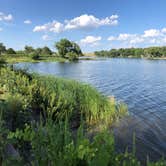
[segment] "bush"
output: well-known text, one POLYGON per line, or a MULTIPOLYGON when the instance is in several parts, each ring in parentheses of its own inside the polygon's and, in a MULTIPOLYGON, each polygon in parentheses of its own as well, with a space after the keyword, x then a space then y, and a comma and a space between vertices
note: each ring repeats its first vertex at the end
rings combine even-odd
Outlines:
POLYGON ((40 58, 39 54, 36 52, 34 52, 30 54, 33 60, 39 60, 40 58))
POLYGON ((66 54, 66 56, 69 60, 70 61, 74 61, 78 60, 78 55, 74 52, 70 52, 66 54))
POLYGON ((0 67, 4 67, 6 64, 6 63, 5 59, 1 58, 0 59, 0 67))

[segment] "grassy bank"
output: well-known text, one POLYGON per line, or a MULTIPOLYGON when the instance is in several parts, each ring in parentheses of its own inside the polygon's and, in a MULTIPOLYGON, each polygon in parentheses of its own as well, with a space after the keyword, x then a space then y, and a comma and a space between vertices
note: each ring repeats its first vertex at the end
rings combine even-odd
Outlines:
POLYGON ((66 59, 56 56, 40 56, 39 59, 35 60, 30 56, 22 55, 3 55, 3 58, 6 62, 11 64, 12 63, 27 62, 57 62, 55 61, 60 62, 65 62, 66 60, 66 59))
MULTIPOLYGON (((136 159, 134 150, 133 148, 133 153, 117 154, 114 148, 114 139, 112 134, 106 129, 116 121, 127 114, 127 109, 125 105, 117 102, 113 99, 109 99, 99 93, 89 85, 81 84, 75 81, 46 76, 35 75, 29 74, 24 71, 15 70, 6 67, 4 68, 0 68, 0 146, 0 165, 28 165, 43 166, 48 165, 52 166, 56 165, 61 166, 112 166, 141 166, 140 162, 136 159), (94 130, 96 134, 94 135, 94 130)), ((157 163, 147 163, 148 166, 166 165, 165 161, 162 160, 157 163)))

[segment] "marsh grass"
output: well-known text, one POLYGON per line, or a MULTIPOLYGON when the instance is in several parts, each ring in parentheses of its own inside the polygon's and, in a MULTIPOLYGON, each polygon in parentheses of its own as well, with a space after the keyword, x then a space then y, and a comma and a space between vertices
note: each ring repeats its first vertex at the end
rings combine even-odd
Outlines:
MULTIPOLYGON (((1 92, 0 96, 3 95, 3 100, 0 100, 0 165, 26 165, 43 166, 47 165, 52 166, 106 166, 142 166, 135 156, 135 149, 133 149, 133 153, 126 152, 121 154, 116 154, 114 147, 114 136, 109 132, 108 127, 109 126, 122 117, 128 114, 126 104, 116 102, 114 98, 110 99, 97 92, 96 89, 88 85, 79 83, 76 81, 69 80, 48 76, 42 76, 35 74, 30 74, 23 70, 15 70, 12 68, 7 67, 3 68, 0 68, 0 88, 1 92), (19 155, 19 158, 15 158, 12 153, 8 158, 6 152, 6 145, 11 145, 19 155), (98 130, 90 139, 88 133, 93 132, 97 127, 98 130)), ((165 166, 165 160, 162 160, 156 163, 147 163, 148 166, 165 166)))
POLYGON ((66 60, 66 59, 56 56, 46 56, 48 55, 44 56, 39 56, 39 59, 36 60, 31 57, 32 56, 28 55, 20 54, 22 55, 16 54, 12 55, 3 55, 3 59, 8 63, 12 63, 27 62, 42 62, 40 61, 47 62, 57 62, 55 61, 60 62, 65 62, 66 60))
POLYGON ((116 101, 112 101, 110 102, 108 98, 98 93, 96 89, 90 86, 85 84, 81 84, 76 81, 69 80, 47 76, 41 76, 36 74, 30 75, 24 71, 14 71, 8 68, 8 69, 4 68, 6 69, 2 69, 0 74, 2 78, 0 84, 3 89, 8 93, 12 95, 19 94, 25 99, 24 106, 32 110, 33 112, 41 114, 46 117, 52 117, 55 121, 60 119, 64 120, 66 117, 71 120, 73 127, 79 126, 79 123, 82 117, 88 126, 100 125, 98 124, 101 123, 105 126, 106 125, 110 125, 114 122, 119 118, 127 113, 127 107, 123 106, 123 104, 116 104, 116 101))

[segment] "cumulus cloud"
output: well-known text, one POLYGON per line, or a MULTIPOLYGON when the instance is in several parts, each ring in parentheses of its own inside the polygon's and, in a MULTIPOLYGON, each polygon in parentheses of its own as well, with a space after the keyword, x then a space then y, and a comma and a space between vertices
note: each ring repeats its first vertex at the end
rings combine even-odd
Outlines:
POLYGON ((110 41, 113 41, 117 39, 115 38, 117 37, 112 36, 108 37, 109 42, 110 41))
POLYGON ((156 37, 160 35, 161 35, 160 30, 154 29, 150 29, 145 31, 144 32, 143 38, 144 37, 156 37))
POLYGON ((57 21, 50 22, 42 25, 35 26, 33 30, 35 32, 41 32, 43 31, 59 33, 68 30, 77 29, 81 29, 83 30, 96 28, 102 26, 114 26, 118 24, 118 15, 112 15, 112 16, 101 19, 98 18, 92 15, 89 15, 85 14, 78 17, 76 17, 70 20, 66 20, 62 23, 57 21))
POLYGON ((48 35, 44 35, 43 34, 42 39, 46 41, 51 40, 51 39, 48 35))
POLYGON ((146 30, 141 34, 132 34, 122 33, 117 36, 112 36, 108 37, 108 39, 107 40, 113 43, 114 42, 120 42, 120 44, 124 44, 123 45, 132 47, 133 46, 140 46, 137 44, 150 45, 162 45, 166 44, 166 28, 162 28, 164 29, 152 29, 146 30))
POLYGON ((87 29, 96 28, 100 26, 107 26, 105 25, 113 26, 118 24, 118 15, 112 15, 112 16, 101 19, 98 18, 92 15, 89 15, 86 14, 82 15, 78 17, 74 18, 70 20, 66 20, 65 23, 66 23, 65 28, 66 29, 87 29))
POLYGON ((60 22, 54 21, 53 22, 49 22, 49 23, 43 25, 37 26, 34 27, 33 32, 44 32, 42 31, 47 32, 52 32, 59 33, 63 31, 64 29, 63 23, 62 25, 60 22))
POLYGON ((0 13, 0 21, 12 21, 13 20, 13 16, 10 14, 5 14, 1 12, 0 13))
POLYGON ((95 46, 99 44, 99 42, 102 38, 99 36, 86 36, 85 38, 80 40, 80 44, 82 45, 86 45, 95 46))
POLYGON ((25 19, 24 24, 31 24, 33 22, 30 20, 26 20, 25 19))

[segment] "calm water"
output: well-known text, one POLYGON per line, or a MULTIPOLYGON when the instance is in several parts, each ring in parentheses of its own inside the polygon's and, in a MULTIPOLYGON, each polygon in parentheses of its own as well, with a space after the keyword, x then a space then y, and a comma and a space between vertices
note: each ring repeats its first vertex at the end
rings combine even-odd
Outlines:
POLYGON ((44 74, 49 74, 62 77, 69 78, 77 80, 88 83, 94 86, 101 92, 108 96, 115 96, 116 99, 125 102, 128 106, 131 117, 123 120, 116 125, 115 131, 117 146, 117 150, 124 150, 127 145, 131 149, 131 145, 134 131, 136 134, 136 146, 139 159, 148 154, 150 158, 155 159, 163 155, 166 155, 166 60, 152 60, 130 59, 100 59, 98 60, 88 60, 90 61, 83 60, 79 62, 75 63, 58 63, 52 62, 30 63, 25 63, 17 64, 17 67, 23 67, 27 68, 31 71, 38 72, 44 74))

